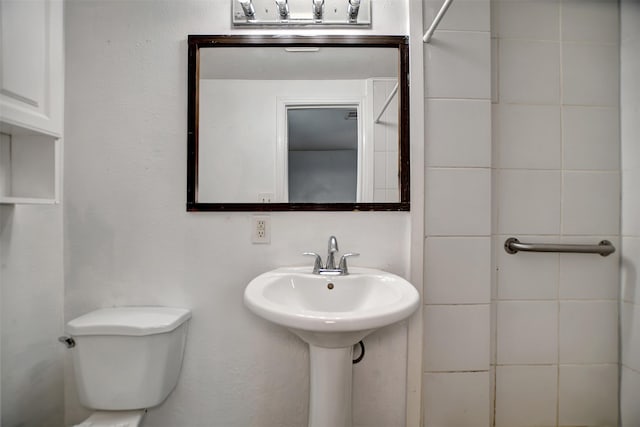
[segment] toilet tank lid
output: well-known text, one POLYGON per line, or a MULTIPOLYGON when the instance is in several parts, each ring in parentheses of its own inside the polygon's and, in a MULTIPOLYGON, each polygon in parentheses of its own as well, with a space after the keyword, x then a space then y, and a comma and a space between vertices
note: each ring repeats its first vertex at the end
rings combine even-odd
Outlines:
POLYGON ((96 310, 83 315, 68 322, 66 326, 66 332, 73 336, 90 335, 110 335, 143 336, 163 333, 172 331, 186 321, 191 318, 191 310, 182 308, 147 306, 138 306, 134 307, 115 307, 96 310))

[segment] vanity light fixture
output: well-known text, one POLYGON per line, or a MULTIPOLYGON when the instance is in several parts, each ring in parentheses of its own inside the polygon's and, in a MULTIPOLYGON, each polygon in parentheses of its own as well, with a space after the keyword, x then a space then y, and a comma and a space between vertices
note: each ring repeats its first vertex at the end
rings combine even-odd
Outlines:
POLYGON ((255 17, 255 9, 252 3, 252 0, 239 0, 239 2, 243 10, 244 14, 247 19, 254 19, 255 17))
POLYGON ((234 27, 278 27, 282 28, 303 27, 342 27, 347 28, 362 27, 372 27, 372 3, 376 0, 228 0, 231 4, 231 22, 234 27))
POLYGON ((359 11, 360 5, 360 0, 348 0, 348 13, 349 21, 354 23, 357 19, 359 11))
POLYGON ((288 19, 289 17, 289 9, 288 0, 275 0, 275 2, 277 6, 280 19, 288 19))
POLYGON ((313 18, 316 20, 322 20, 324 9, 324 1, 326 0, 312 0, 313 18))

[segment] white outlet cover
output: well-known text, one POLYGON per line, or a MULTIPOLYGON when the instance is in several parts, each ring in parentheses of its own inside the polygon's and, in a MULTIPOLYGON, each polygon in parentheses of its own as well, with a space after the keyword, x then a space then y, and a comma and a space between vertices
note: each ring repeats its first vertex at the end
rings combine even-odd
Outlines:
POLYGON ((257 244, 270 244, 270 216, 259 215, 261 216, 252 216, 252 227, 251 231, 252 239, 252 243, 257 244))

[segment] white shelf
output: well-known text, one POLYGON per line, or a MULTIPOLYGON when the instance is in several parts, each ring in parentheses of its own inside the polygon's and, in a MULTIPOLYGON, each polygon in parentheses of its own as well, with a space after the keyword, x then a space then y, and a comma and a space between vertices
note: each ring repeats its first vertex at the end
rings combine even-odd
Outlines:
POLYGON ((60 139, 62 135, 58 132, 50 131, 46 129, 36 127, 12 122, 8 119, 0 118, 0 133, 11 135, 26 135, 43 136, 47 136, 51 137, 55 139, 60 139))
POLYGON ((0 204, 14 204, 12 205, 21 204, 44 205, 51 205, 58 204, 58 201, 54 199, 37 198, 15 197, 0 197, 0 204))
POLYGON ((0 204, 56 204, 60 200, 59 193, 60 186, 59 181, 60 159, 59 140, 52 136, 27 133, 13 134, 0 133, 0 204))

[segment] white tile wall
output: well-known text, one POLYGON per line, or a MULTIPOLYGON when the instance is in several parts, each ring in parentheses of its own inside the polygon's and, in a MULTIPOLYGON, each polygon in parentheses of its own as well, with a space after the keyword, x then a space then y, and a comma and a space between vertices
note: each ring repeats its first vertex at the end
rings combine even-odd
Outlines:
POLYGON ((511 170, 500 170, 498 175, 499 185, 497 198, 498 208, 498 233, 503 234, 558 234, 560 230, 561 175, 559 171, 511 170))
POLYGON ((527 105, 499 104, 494 119, 496 142, 498 149, 498 166, 502 168, 535 169, 560 169, 562 160, 560 153, 562 149, 561 140, 561 124, 559 107, 550 105, 527 105))
MULTIPOLYGON (((557 298, 559 280, 558 276, 559 262, 559 255, 554 253, 543 253, 517 254, 508 254, 503 247, 505 241, 509 235, 496 236, 495 245, 497 264, 497 299, 504 300, 553 300, 557 298)), ((547 237, 518 235, 522 242, 545 243, 559 242, 559 239, 551 239, 547 237)))
POLYGON ((591 256, 585 256, 581 254, 560 254, 559 298, 577 300, 617 300, 619 295, 620 259, 620 238, 610 237, 578 237, 564 238, 563 242, 574 244, 592 244, 603 239, 611 240, 617 251, 607 257, 591 256))
POLYGON ((386 186, 386 172, 387 156, 386 152, 381 151, 379 152, 374 152, 374 187, 377 189, 384 189, 386 186))
POLYGON ((563 174, 564 184, 562 214, 563 230, 564 234, 601 235, 614 235, 619 233, 620 223, 618 212, 620 201, 620 177, 619 172, 569 172, 563 174))
POLYGON ((498 79, 499 49, 498 40, 495 38, 491 38, 491 99, 492 103, 497 103, 499 96, 499 83, 498 79))
POLYGON ((618 9, 616 1, 541 0, 493 0, 492 7, 493 62, 498 66, 493 72, 493 139, 496 186, 494 244, 497 283, 493 306, 496 311, 495 340, 496 386, 495 426, 522 426, 615 425, 617 410, 615 365, 617 361, 618 283, 619 252, 606 258, 593 255, 530 253, 506 254, 502 246, 507 237, 513 236, 528 242, 596 243, 605 237, 619 247, 620 159, 618 48, 618 9))
POLYGON ((622 426, 629 427, 638 425, 638 420, 640 420, 640 405, 638 405, 638 396, 640 396, 640 372, 634 371, 624 366, 622 367, 621 384, 621 400, 620 405, 622 409, 621 414, 621 418, 622 426))
POLYGON ((386 189, 385 192, 387 201, 396 201, 400 200, 400 194, 399 190, 395 189, 386 189))
MULTIPOLYGON (((489 0, 459 0, 451 4, 447 12, 438 26, 439 31, 440 30, 488 31, 490 30, 490 4, 489 0)), ((425 0, 423 10, 423 19, 426 26, 431 23, 442 6, 442 2, 437 0, 425 0)))
POLYGON ((491 234, 491 174, 489 169, 441 169, 429 168, 426 172, 426 195, 427 199, 426 214, 426 227, 427 235, 474 235, 487 236, 491 234))
POLYGON ((562 54, 562 68, 563 100, 564 104, 580 105, 617 106, 619 101, 619 46, 615 44, 608 45, 576 43, 564 43, 562 54))
MULTIPOLYGON (((560 278, 559 297, 562 299, 584 299, 588 300, 593 299, 601 299, 614 300, 618 298, 619 290, 619 266, 617 263, 618 258, 616 254, 610 255, 611 259, 598 263, 583 259, 586 258, 568 254, 562 256, 560 266, 560 278)), ((589 244, 594 244, 592 243, 599 238, 591 238, 589 244)), ((614 243, 615 248, 620 246, 614 243)))
POLYGON ((619 39, 619 24, 618 26, 619 15, 616 0, 562 0, 562 17, 561 21, 562 35, 563 40, 569 41, 590 42, 599 42, 616 43, 619 39))
POLYGON ((640 372, 640 311, 637 304, 634 304, 626 302, 622 304, 621 323, 621 329, 622 349, 621 360, 623 365, 629 368, 640 372))
POLYGON ((387 190, 383 189, 374 189, 374 201, 386 200, 387 194, 387 190))
POLYGON ((632 169, 624 170, 622 178, 622 196, 623 194, 621 229, 623 235, 630 236, 640 236, 640 215, 637 213, 640 212, 640 192, 636 190, 640 187, 640 167, 632 169))
POLYGON ((616 364, 618 360, 618 301, 560 301, 559 330, 559 363, 564 364, 596 364, 607 363, 616 364))
MULTIPOLYGON (((425 44, 425 130, 426 136, 425 237, 424 346, 423 427, 488 427, 491 420, 491 385, 490 378, 491 315, 490 304, 492 269, 492 248, 490 237, 492 226, 492 203, 491 90, 491 43, 489 30, 490 6, 488 0, 460 0, 453 3, 429 44, 425 44)), ((424 0, 425 29, 441 5, 440 0, 424 0)))
MULTIPOLYGON (((398 165, 398 110, 397 97, 394 97, 382 116, 380 122, 373 125, 374 163, 373 167, 374 185, 374 202, 399 202, 398 165)), ((375 115, 379 111, 396 84, 396 80, 388 79, 376 79, 371 82, 373 94, 372 107, 375 115)))
POLYGON ((488 32, 437 31, 429 44, 425 44, 425 93, 428 98, 449 98, 490 99, 490 37, 488 32))
POLYGON ((566 169, 609 170, 620 170, 620 128, 618 108, 608 108, 573 106, 565 106, 562 111, 564 151, 564 165, 566 169))
POLYGON ((523 1, 503 0, 492 1, 492 14, 494 15, 492 25, 492 35, 504 38, 513 38, 543 40, 558 40, 559 36, 560 6, 560 0, 527 0, 523 1))
MULTIPOLYGON (((620 32, 622 41, 633 41, 637 42, 640 37, 640 32, 638 27, 636 24, 640 11, 636 0, 621 0, 621 10, 620 17, 621 25, 620 32)), ((625 47, 634 45, 627 43, 622 43, 625 47)))
POLYGON ((490 331, 490 304, 481 305, 429 305, 424 308, 424 370, 431 372, 472 371, 488 370, 490 353, 490 345, 489 341, 490 331))
POLYGON ((426 373, 424 377, 424 427, 477 427, 489 425, 490 414, 489 387, 489 372, 444 373, 426 373))
POLYGON ((387 189, 397 189, 399 180, 398 179, 399 170, 398 165, 399 165, 397 153, 391 152, 386 152, 386 169, 385 167, 386 174, 386 183, 387 189))
POLYGON ((496 303, 497 309, 497 364, 552 364, 558 362, 558 342, 557 338, 558 324, 558 301, 500 301, 496 303))
MULTIPOLYGON (((615 425, 617 414, 617 342, 620 226, 620 148, 619 111, 618 9, 616 1, 566 0, 493 0, 492 8, 493 63, 498 65, 493 72, 493 142, 496 185, 494 243, 497 284, 494 296, 496 385, 495 426, 594 426, 615 425), (596 243, 602 239, 610 239, 619 250, 607 258, 594 255, 531 253, 505 254, 502 244, 511 235, 527 242, 596 243)), ((627 332, 633 335, 633 313, 627 313, 627 332)), ((628 226, 640 229, 640 220, 629 219, 628 226)), ((627 212, 640 212, 639 195, 636 209, 632 202, 627 212)), ((625 160, 626 164, 640 164, 640 160, 625 160)), ((631 179, 625 189, 637 186, 631 179)), ((635 348, 629 348, 628 354, 636 353, 635 348)))
POLYGON ((610 365, 561 365, 559 373, 559 426, 617 426, 618 404, 618 365, 610 365))
POLYGON ((426 304, 490 304, 491 266, 491 237, 428 237, 426 241, 425 256, 425 280, 427 284, 425 288, 423 297, 426 304))
POLYGON ((554 366, 497 366, 496 371, 496 394, 495 427, 556 427, 557 392, 558 369, 554 366))
POLYGON ((426 153, 428 166, 461 167, 483 167, 487 168, 491 166, 491 105, 489 100, 467 100, 433 99, 426 102, 426 153))
MULTIPOLYGON (((638 93, 638 89, 640 86, 640 80, 634 77, 638 75, 640 68, 640 59, 636 53, 638 41, 637 35, 635 38, 630 37, 623 42, 621 48, 621 77, 624 81, 623 88, 621 92, 621 96, 624 101, 622 104, 623 108, 631 112, 635 106, 636 112, 640 101, 637 96, 633 96, 638 93)), ((636 25, 638 23, 630 23, 629 26, 636 25)), ((628 15, 625 15, 621 18, 623 19, 628 15)), ((634 124, 632 123, 625 123, 628 125, 634 124)), ((622 141, 625 143, 631 141, 622 141)))
POLYGON ((553 104, 557 104, 560 99, 560 44, 556 42, 521 40, 500 39, 499 44, 499 87, 500 101, 508 103, 553 104))
MULTIPOLYGON (((621 118, 621 150, 624 154, 621 160, 621 166, 622 170, 628 171, 640 169, 640 147, 635 143, 640 137, 640 120, 636 120, 640 113, 640 100, 637 100, 635 105, 622 109, 620 114, 621 118)), ((625 98, 630 98, 633 94, 640 93, 640 81, 636 86, 625 90, 621 95, 621 101, 626 103, 625 98)), ((640 59, 638 59, 638 68, 627 74, 634 75, 640 75, 640 59)), ((625 78, 624 72, 621 78, 625 78)))

